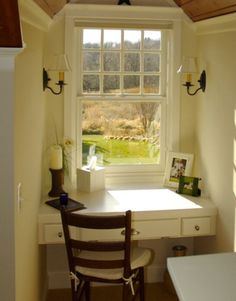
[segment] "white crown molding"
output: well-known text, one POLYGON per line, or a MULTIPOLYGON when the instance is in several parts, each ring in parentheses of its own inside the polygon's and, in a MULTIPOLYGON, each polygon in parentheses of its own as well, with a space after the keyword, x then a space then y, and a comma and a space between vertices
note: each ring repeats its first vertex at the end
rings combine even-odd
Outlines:
POLYGON ((64 10, 66 17, 89 18, 106 19, 115 20, 114 19, 126 20, 124 19, 143 20, 147 19, 150 20, 179 20, 183 18, 183 12, 181 8, 177 7, 156 7, 134 6, 127 6, 123 5, 119 6, 109 5, 100 5, 78 4, 67 4, 64 6, 64 10))
POLYGON ((236 31, 236 13, 233 13, 225 15, 217 17, 216 17, 206 20, 201 21, 194 23, 194 27, 197 35, 202 35, 218 33, 225 32, 236 31))
POLYGON ((6 48, 2 47, 1 49, 0 47, 0 57, 14 57, 20 53, 24 48, 25 47, 19 48, 14 48, 16 47, 12 48, 14 47, 10 48, 6 48))
POLYGON ((20 17, 21 21, 23 21, 43 31, 48 31, 49 27, 53 20, 32 0, 19 0, 19 5, 20 17))

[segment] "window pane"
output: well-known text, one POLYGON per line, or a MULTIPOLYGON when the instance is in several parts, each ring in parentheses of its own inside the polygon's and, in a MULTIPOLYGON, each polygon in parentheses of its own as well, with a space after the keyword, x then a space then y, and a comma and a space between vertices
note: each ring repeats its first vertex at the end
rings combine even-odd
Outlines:
POLYGON ((120 71, 120 53, 114 52, 105 52, 103 55, 103 65, 104 71, 120 71))
POLYGON ((141 33, 141 31, 135 30, 124 30, 124 48, 127 49, 140 49, 141 33))
POLYGON ((126 53, 124 56, 124 70, 130 72, 136 72, 140 71, 140 57, 139 53, 126 53))
POLYGON ((95 153, 98 159, 98 164, 101 165, 144 164, 150 164, 159 163, 160 153, 160 143, 159 139, 160 135, 161 109, 161 105, 153 102, 145 103, 137 103, 103 102, 83 102, 82 107, 83 116, 82 117, 82 131, 83 153, 83 164, 87 164, 88 157, 95 145, 95 153))
POLYGON ((159 92, 159 76, 144 76, 144 93, 150 93, 159 94, 160 90, 159 92))
POLYGON ((103 82, 104 89, 104 93, 120 93, 120 76, 116 75, 105 75, 104 78, 104 84, 103 82))
POLYGON ((144 72, 159 72, 160 70, 160 59, 159 54, 144 53, 144 72))
POLYGON ((83 52, 83 70, 86 71, 99 71, 100 69, 100 56, 99 52, 83 52))
POLYGON ((101 30, 99 29, 84 29, 83 32, 83 48, 100 48, 101 46, 101 30))
POLYGON ((161 46, 162 30, 121 29, 83 29, 83 36, 82 62, 83 70, 83 93, 95 93, 99 92, 117 94, 123 93, 132 95, 154 94, 160 94, 159 85, 161 81, 160 79, 162 75, 161 64, 162 57, 161 46))
POLYGON ((121 30, 104 30, 104 38, 103 47, 106 48, 115 49, 119 49, 121 44, 121 30))
POLYGON ((147 49, 156 49, 156 50, 160 49, 161 33, 160 31, 144 31, 144 48, 147 49))
POLYGON ((124 76, 124 84, 123 82, 124 88, 124 92, 126 93, 135 94, 139 94, 140 92, 140 76, 130 75, 126 75, 128 76, 124 76))
POLYGON ((83 78, 83 93, 92 93, 99 92, 99 76, 97 75, 84 75, 83 78))

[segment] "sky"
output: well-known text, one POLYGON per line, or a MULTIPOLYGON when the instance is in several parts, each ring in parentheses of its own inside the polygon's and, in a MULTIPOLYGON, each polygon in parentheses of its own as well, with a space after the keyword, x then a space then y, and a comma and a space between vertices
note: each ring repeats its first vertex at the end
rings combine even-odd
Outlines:
MULTIPOLYGON (((99 29, 88 29, 84 30, 84 35, 83 40, 84 44, 91 42, 99 44, 101 39, 101 30, 99 29)), ((112 30, 104 30, 104 42, 108 42, 119 43, 121 39, 121 30, 117 30, 116 29, 112 30)), ((134 43, 140 41, 141 35, 141 31, 139 30, 125 30, 124 33, 124 39, 134 43)), ((144 37, 146 38, 150 38, 154 40, 159 40, 160 38, 161 33, 158 31, 151 31, 149 30, 144 32, 144 37)))

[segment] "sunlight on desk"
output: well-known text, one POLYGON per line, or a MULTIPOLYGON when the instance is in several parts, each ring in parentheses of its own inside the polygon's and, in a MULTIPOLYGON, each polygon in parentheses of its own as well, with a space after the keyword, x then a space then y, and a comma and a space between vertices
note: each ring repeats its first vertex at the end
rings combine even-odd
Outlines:
POLYGON ((166 189, 140 189, 138 190, 108 190, 108 192, 119 205, 121 210, 127 210, 131 207, 135 207, 135 211, 140 211, 153 210, 154 208, 158 208, 158 210, 170 210, 191 209, 202 208, 201 206, 193 202, 170 190, 166 189))

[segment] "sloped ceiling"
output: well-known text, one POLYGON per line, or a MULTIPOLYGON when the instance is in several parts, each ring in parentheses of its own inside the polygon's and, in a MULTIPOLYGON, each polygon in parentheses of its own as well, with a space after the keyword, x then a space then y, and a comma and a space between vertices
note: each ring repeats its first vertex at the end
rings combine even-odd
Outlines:
MULTIPOLYGON (((177 6, 181 7, 188 17, 194 22, 222 15, 231 13, 236 12, 236 0, 129 0, 131 5, 140 6, 158 6, 173 7, 177 6)), ((51 18, 62 9, 66 3, 96 4, 117 5, 119 1, 117 0, 34 0, 51 18)))
POLYGON ((234 0, 174 0, 178 6, 182 8, 184 11, 189 17, 194 22, 222 15, 231 13, 236 12, 236 1, 234 0))
POLYGON ((17 0, 10 0, 6 1, 0 1, 0 47, 14 47, 12 48, 18 47, 22 47, 22 40, 20 26, 19 10, 18 9, 17 0))

